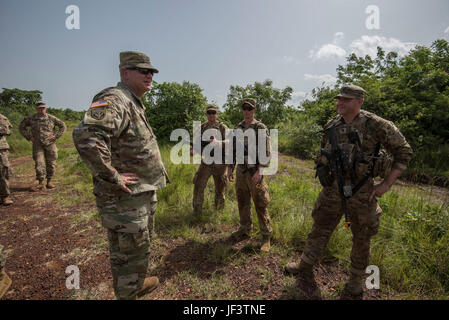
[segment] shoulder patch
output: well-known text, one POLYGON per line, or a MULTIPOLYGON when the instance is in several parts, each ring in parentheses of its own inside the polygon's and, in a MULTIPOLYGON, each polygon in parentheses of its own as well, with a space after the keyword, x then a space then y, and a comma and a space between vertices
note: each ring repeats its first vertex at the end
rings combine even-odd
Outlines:
POLYGON ((90 109, 100 107, 104 107, 109 105, 109 102, 106 100, 98 100, 100 101, 93 102, 90 107, 90 109))

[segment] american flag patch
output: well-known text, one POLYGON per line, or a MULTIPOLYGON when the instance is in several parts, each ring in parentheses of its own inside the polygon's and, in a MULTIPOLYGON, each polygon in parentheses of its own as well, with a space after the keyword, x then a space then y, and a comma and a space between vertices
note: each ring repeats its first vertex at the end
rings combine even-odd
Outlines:
POLYGON ((107 106, 110 103, 106 100, 100 100, 102 101, 98 101, 91 104, 90 108, 94 108, 107 106))

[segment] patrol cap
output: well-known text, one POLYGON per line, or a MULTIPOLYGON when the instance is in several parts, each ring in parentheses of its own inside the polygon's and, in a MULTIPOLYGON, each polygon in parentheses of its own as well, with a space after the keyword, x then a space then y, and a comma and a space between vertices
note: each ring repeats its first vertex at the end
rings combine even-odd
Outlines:
POLYGON ((218 114, 218 106, 214 104, 211 104, 206 107, 206 112, 212 110, 217 112, 218 114))
POLYGON ((153 70, 154 73, 158 73, 158 71, 155 67, 151 65, 150 58, 145 54, 140 52, 132 51, 123 51, 125 52, 120 52, 120 65, 119 67, 127 66, 131 66, 140 68, 144 68, 148 69, 153 70))
POLYGON ((36 101, 35 107, 38 108, 46 108, 46 103, 42 101, 38 101, 37 103, 36 101))
POLYGON ((250 107, 252 107, 252 109, 256 109, 256 100, 252 98, 247 98, 243 99, 241 106, 242 109, 244 105, 246 105, 250 107))
POLYGON ((341 98, 339 97, 350 98, 359 99, 363 98, 366 93, 366 92, 362 87, 354 85, 349 85, 341 87, 340 92, 339 94, 334 97, 335 98, 341 98))

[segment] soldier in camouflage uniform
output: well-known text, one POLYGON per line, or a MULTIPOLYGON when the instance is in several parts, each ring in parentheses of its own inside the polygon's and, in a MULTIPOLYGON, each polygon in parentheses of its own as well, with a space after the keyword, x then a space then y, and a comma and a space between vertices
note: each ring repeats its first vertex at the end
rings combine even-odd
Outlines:
POLYGON ((10 164, 8 160, 9 146, 5 136, 10 136, 11 132, 12 126, 7 118, 0 113, 0 204, 7 205, 11 205, 13 202, 10 196, 9 181, 8 181, 11 174, 11 168, 10 164))
POLYGON ((32 141, 33 145, 33 159, 35 162, 36 177, 39 183, 37 187, 39 190, 45 188, 43 183, 45 176, 47 179, 46 187, 50 189, 55 187, 51 181, 55 171, 56 165, 56 160, 58 157, 58 150, 55 141, 66 131, 66 124, 53 115, 47 114, 45 102, 40 101, 36 103, 36 113, 27 117, 20 123, 19 128, 20 133, 29 141, 32 141), (55 127, 58 127, 58 131, 55 134, 55 127))
MULTIPOLYGON (((231 238, 238 240, 248 236, 251 229, 252 222, 251 203, 251 198, 253 199, 257 214, 262 240, 261 251, 268 252, 270 249, 270 236, 272 232, 272 228, 270 224, 270 219, 267 208, 270 200, 267 184, 264 181, 261 169, 268 166, 270 162, 263 164, 256 160, 256 165, 250 163, 248 154, 245 151, 244 163, 238 163, 237 167, 236 184, 235 186, 240 218, 240 229, 232 234, 231 238)), ((256 101, 251 98, 247 98, 242 101, 241 107, 244 118, 244 120, 236 126, 234 132, 239 129, 245 132, 249 130, 253 130, 256 138, 255 148, 251 149, 248 143, 247 137, 244 138, 244 144, 247 152, 253 151, 256 155, 256 159, 259 152, 259 144, 258 139, 263 138, 266 143, 266 157, 270 159, 271 153, 271 147, 268 129, 263 123, 253 118, 256 111, 256 101), (260 137, 258 136, 259 131, 264 134, 260 137)), ((228 172, 228 177, 230 181, 234 180, 233 175, 234 163, 228 172)))
POLYGON ((342 199, 339 192, 336 174, 329 165, 329 161, 325 154, 331 154, 332 148, 329 139, 329 129, 335 127, 336 139, 339 148, 346 157, 350 169, 344 170, 344 181, 352 190, 352 196, 347 197, 346 204, 348 216, 353 237, 353 243, 351 257, 350 277, 341 295, 341 299, 362 299, 365 270, 369 263, 370 245, 371 237, 377 233, 379 228, 379 218, 382 211, 377 202, 376 197, 380 197, 389 190, 392 184, 407 166, 412 156, 412 150, 404 137, 393 123, 371 113, 360 109, 363 103, 365 90, 359 86, 349 85, 341 88, 340 94, 336 96, 338 115, 325 125, 321 145, 324 150, 316 162, 317 175, 324 188, 319 195, 312 212, 314 224, 307 240, 300 262, 292 262, 286 265, 286 271, 293 273, 299 273, 298 281, 302 297, 306 299, 320 299, 320 293, 313 275, 313 265, 317 263, 329 240, 333 231, 340 221, 343 214, 342 199), (390 171, 380 184, 374 185, 373 178, 381 173, 376 169, 382 167, 383 159, 377 159, 380 145, 384 146, 394 157, 390 171), (360 140, 356 139, 350 138, 358 135, 360 140))
POLYGON ((5 270, 6 259, 6 255, 3 251, 3 247, 0 243, 0 300, 6 292, 10 286, 12 282, 5 270))
MULTIPOLYGON (((224 162, 218 163, 207 164, 203 161, 202 161, 199 168, 194 177, 193 181, 194 185, 193 206, 194 214, 201 214, 204 195, 204 190, 211 175, 213 176, 215 187, 215 206, 218 210, 224 208, 225 194, 225 190, 227 182, 227 176, 226 174, 227 166, 224 162)), ((228 127, 223 123, 217 121, 217 117, 218 107, 215 105, 210 105, 206 108, 206 112, 208 119, 208 121, 201 124, 200 130, 202 135, 207 130, 212 129, 219 130, 221 137, 221 141, 215 141, 219 144, 224 141, 228 127)), ((212 142, 217 139, 213 137, 212 142)), ((223 156, 224 154, 224 143, 223 146, 223 156)))
POLYGON ((92 172, 96 202, 101 218, 102 224, 108 232, 110 259, 115 294, 118 299, 133 299, 155 289, 159 283, 158 277, 146 277, 149 261, 151 232, 154 232, 154 217, 157 202, 156 190, 165 187, 168 177, 162 161, 156 137, 145 116, 145 108, 140 97, 151 88, 153 74, 159 71, 151 65, 149 56, 139 52, 127 51, 120 53, 120 66, 121 80, 116 87, 107 88, 96 95, 82 122, 74 130, 73 139, 80 156, 92 172))

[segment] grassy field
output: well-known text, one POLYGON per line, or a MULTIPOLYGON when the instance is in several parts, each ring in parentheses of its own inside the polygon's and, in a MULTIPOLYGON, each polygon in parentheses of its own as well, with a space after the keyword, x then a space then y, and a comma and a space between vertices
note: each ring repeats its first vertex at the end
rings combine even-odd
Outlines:
MULTIPOLYGON (((444 189, 398 183, 378 201, 383 210, 380 231, 372 240, 370 263, 379 267, 382 293, 382 298, 395 299, 449 299, 449 226, 448 191, 444 189)), ((170 146, 161 146, 162 156, 171 180, 167 187, 158 191, 158 205, 156 217, 156 232, 175 241, 179 239, 193 241, 197 247, 209 246, 208 261, 240 267, 248 263, 254 256, 254 252, 248 255, 235 253, 230 246, 216 240, 228 236, 237 228, 239 223, 238 212, 233 183, 227 188, 225 208, 220 212, 214 211, 213 198, 214 186, 211 178, 205 192, 203 215, 192 216, 193 177, 198 165, 172 164, 169 159, 170 146)), ((272 220, 274 249, 268 254, 278 257, 283 265, 293 256, 301 252, 312 225, 311 210, 321 188, 314 175, 312 162, 299 160, 288 156, 281 156, 277 175, 267 178, 271 199, 268 209, 272 220)), ((58 200, 68 206, 85 202, 94 202, 90 173, 80 160, 71 140, 72 122, 67 133, 58 141, 59 153, 58 166, 60 183, 65 186, 66 192, 59 195, 58 200)), ((167 291, 189 283, 191 290, 209 299, 228 299, 245 298, 235 294, 229 279, 217 272, 206 280, 194 269, 187 269, 177 275, 176 280, 167 284, 167 291)), ((335 230, 322 261, 335 261, 346 272, 349 268, 349 257, 352 243, 351 234, 340 224, 335 230)), ((30 154, 30 148, 14 134, 10 142, 17 151, 12 157, 30 154)), ((279 278, 265 269, 261 271, 261 284, 267 288, 279 278)), ((156 241, 152 255, 164 259, 163 244, 156 241)), ((72 219, 75 224, 84 219, 99 219, 94 211, 72 219)), ((257 217, 253 215, 253 237, 259 237, 257 217)), ((295 278, 284 274, 282 281, 288 289, 295 278)), ((324 297, 331 299, 336 298, 338 293, 324 292, 324 297)), ((186 292, 185 299, 198 297, 186 292)), ((155 264, 154 269, 161 267, 155 264)))

